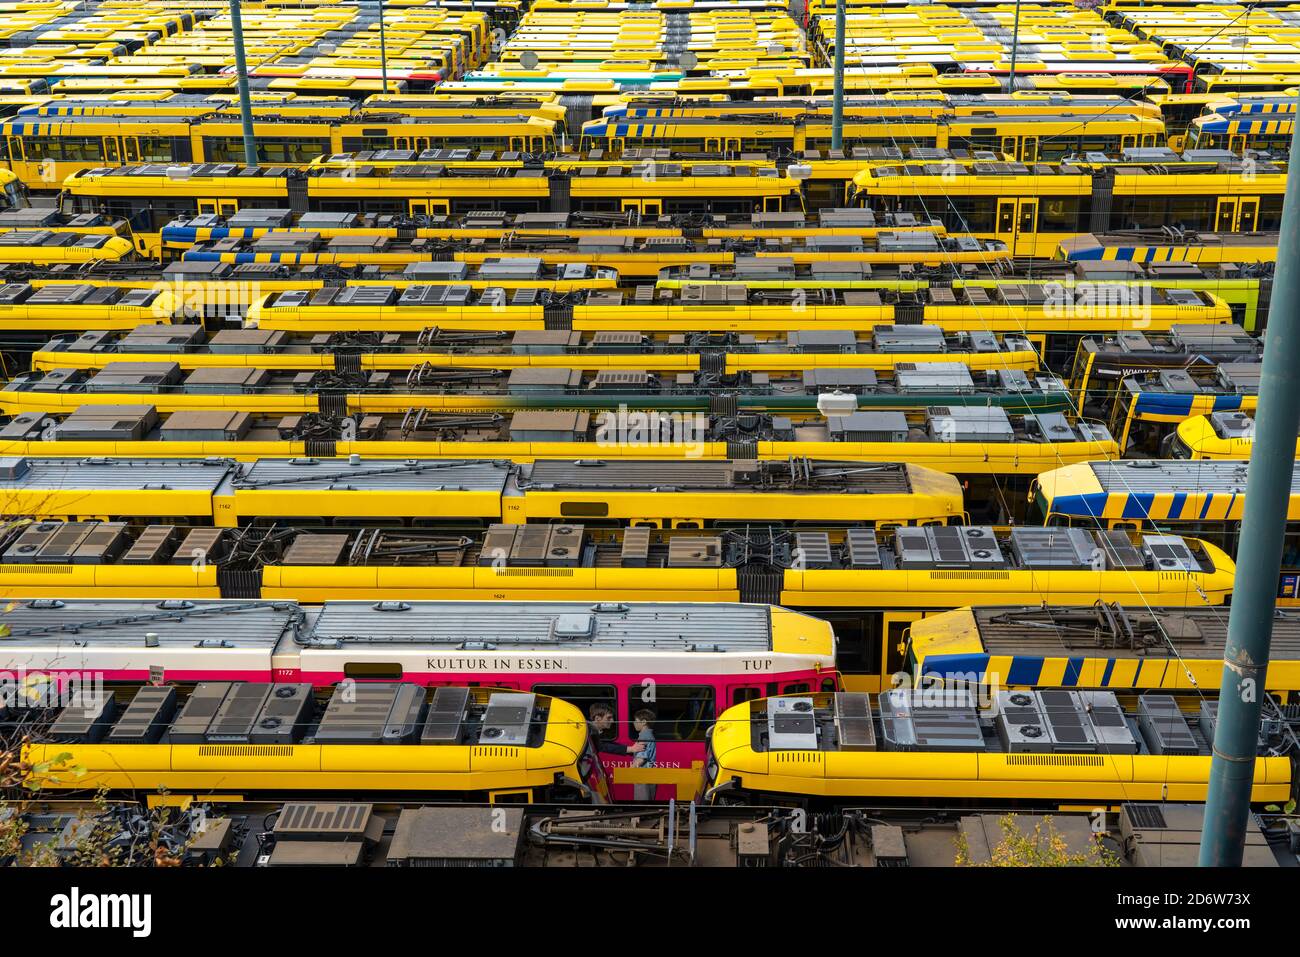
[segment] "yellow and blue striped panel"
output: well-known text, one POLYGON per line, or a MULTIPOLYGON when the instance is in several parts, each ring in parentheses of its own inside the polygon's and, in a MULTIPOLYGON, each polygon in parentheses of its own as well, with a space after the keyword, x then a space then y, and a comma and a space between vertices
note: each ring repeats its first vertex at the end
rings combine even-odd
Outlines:
POLYGON ((226 238, 241 239, 256 239, 273 231, 267 227, 250 227, 244 228, 212 227, 164 226, 159 234, 163 243, 191 244, 226 238))
MULTIPOLYGON (((1193 492, 1168 493, 1100 492, 1058 496, 1047 503, 1051 514, 1105 520, 1200 521, 1239 521, 1243 514, 1245 495, 1238 492, 1193 492)), ((1300 497, 1294 497, 1289 510, 1294 518, 1300 511, 1300 497)))
POLYGON ((1294 125, 1294 116, 1278 119, 1271 119, 1264 116, 1255 116, 1243 117, 1239 114, 1219 118, 1209 119, 1201 124, 1201 131, 1232 135, 1279 135, 1291 133, 1294 125))
MULTIPOLYGON (((1166 263, 1177 262, 1198 263, 1204 259, 1215 263, 1225 258, 1224 247, 1211 245, 1207 246, 1188 245, 1182 246, 1096 246, 1072 248, 1065 254, 1066 261, 1130 261, 1144 263, 1166 263)), ((1230 251, 1239 258, 1243 252, 1243 247, 1233 246, 1230 251)), ((1260 246, 1261 250, 1275 250, 1275 247, 1260 246)), ((1265 257, 1260 261, 1273 261, 1275 254, 1272 258, 1265 257)), ((1260 256, 1254 256, 1251 261, 1259 261, 1260 256)))
POLYGON ((963 681, 998 687, 1145 689, 1217 688, 1221 675, 1222 659, 1183 659, 1151 657, 1117 658, 1111 657, 960 654, 928 656, 920 664, 921 676, 941 678, 945 681, 963 681))
POLYGON ((1176 423, 1195 416, 1204 415, 1217 411, 1254 411, 1259 398, 1255 395, 1227 394, 1178 394, 1141 392, 1135 397, 1131 417, 1143 421, 1176 423))

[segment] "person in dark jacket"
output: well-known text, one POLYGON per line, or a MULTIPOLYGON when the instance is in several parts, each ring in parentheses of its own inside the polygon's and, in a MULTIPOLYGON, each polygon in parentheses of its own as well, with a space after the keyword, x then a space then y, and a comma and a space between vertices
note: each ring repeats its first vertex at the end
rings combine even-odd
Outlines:
POLYGON ((636 754, 642 751, 645 746, 641 741, 628 746, 605 737, 605 733, 614 725, 614 711, 609 705, 597 703, 590 706, 589 713, 591 731, 597 742, 598 750, 602 753, 622 755, 636 754))

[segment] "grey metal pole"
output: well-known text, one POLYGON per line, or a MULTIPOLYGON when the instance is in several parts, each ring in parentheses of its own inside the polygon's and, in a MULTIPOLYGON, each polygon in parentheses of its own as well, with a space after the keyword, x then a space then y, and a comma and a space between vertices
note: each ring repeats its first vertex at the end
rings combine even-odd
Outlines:
POLYGON ((379 26, 381 65, 381 76, 382 88, 381 92, 385 94, 389 93, 388 86, 388 77, 386 63, 386 42, 384 12, 384 0, 379 0, 378 6, 379 18, 379 26))
POLYGON ((835 42, 832 130, 832 149, 837 151, 843 148, 843 111, 845 56, 846 0, 837 0, 835 16, 835 42))
POLYGON ((230 0, 230 11, 236 66, 237 84, 242 124, 242 135, 246 166, 258 166, 258 159, 254 131, 240 8, 240 0, 230 0))
MULTIPOLYGON (((1295 443, 1300 417, 1300 279, 1300 162, 1290 163, 1278 242, 1277 262, 1266 333, 1255 426, 1222 676, 1217 723, 1199 858, 1200 866, 1238 867, 1242 863, 1257 747, 1263 691, 1269 653, 1292 476, 1295 465, 1295 443)), ((1291 157, 1300 157, 1300 136, 1293 135, 1291 157)))
POLYGON ((1008 82, 1008 93, 1015 93, 1015 82, 1018 54, 1018 35, 1021 5, 1021 0, 1016 0, 1014 8, 1013 21, 1013 30, 1011 54, 1008 82))

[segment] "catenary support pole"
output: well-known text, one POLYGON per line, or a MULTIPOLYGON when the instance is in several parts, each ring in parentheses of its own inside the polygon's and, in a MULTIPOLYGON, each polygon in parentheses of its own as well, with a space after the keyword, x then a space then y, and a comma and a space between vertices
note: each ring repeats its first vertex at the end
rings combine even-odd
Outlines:
POLYGON ((1016 0, 1013 15, 1013 27, 1008 82, 1008 93, 1015 93, 1015 88, 1017 63, 1018 57, 1018 36, 1021 7, 1021 0, 1016 0))
POLYGON ((386 41, 384 7, 384 0, 379 0, 378 4, 381 72, 382 92, 386 94, 389 92, 386 59, 386 41))
POLYGON ((832 149, 837 151, 842 149, 845 54, 846 9, 846 0, 837 0, 835 16, 835 40, 832 133, 832 149))
MULTIPOLYGON (((1200 866, 1240 866, 1243 858, 1263 697, 1295 457, 1297 431, 1300 424, 1300 262, 1300 163, 1291 163, 1288 170, 1273 290, 1266 329, 1253 447, 1249 469, 1219 701, 1219 708, 1199 859, 1200 866)), ((1300 138, 1293 133, 1291 156, 1300 158, 1300 138)))
POLYGON ((251 166, 259 165, 253 123, 246 58, 243 38, 240 0, 230 0, 230 11, 235 59, 238 94, 242 126, 243 145, 246 165, 251 166))

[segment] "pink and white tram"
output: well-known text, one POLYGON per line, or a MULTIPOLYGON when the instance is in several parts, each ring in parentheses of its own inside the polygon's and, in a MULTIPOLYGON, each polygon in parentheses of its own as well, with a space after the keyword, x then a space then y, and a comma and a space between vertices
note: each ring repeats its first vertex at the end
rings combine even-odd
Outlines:
MULTIPOLYGON (((588 713, 595 704, 612 707, 616 720, 605 736, 624 745, 636 740, 632 717, 640 709, 652 711, 658 766, 688 768, 705 758, 705 733, 722 710, 755 697, 839 689, 834 636, 830 623, 776 606, 726 603, 663 603, 334 601, 313 607, 280 601, 199 600, 154 602, 139 600, 40 599, 19 602, 0 618, 8 633, 0 641, 0 680, 9 685, 10 697, 67 691, 75 682, 103 682, 106 687, 161 682, 188 685, 203 681, 305 683, 328 688, 344 681, 372 682, 395 681, 517 689, 566 699, 588 713)), ((632 758, 603 752, 607 767, 629 764, 632 758)))

